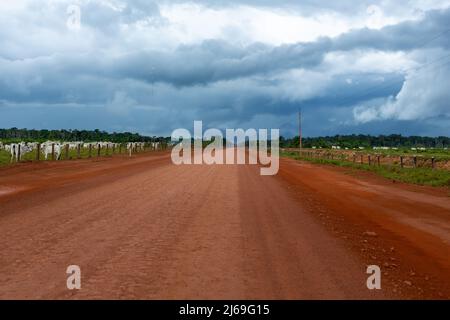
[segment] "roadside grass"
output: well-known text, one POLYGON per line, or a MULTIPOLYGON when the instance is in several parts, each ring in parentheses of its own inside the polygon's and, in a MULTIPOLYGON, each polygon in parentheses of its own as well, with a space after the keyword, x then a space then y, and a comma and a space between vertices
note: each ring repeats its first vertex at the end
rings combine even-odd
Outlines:
POLYGON ((281 156, 291 158, 297 160, 303 160, 318 164, 324 164, 372 172, 391 180, 422 185, 427 185, 437 187, 446 187, 450 188, 450 171, 446 170, 433 169, 429 168, 401 168, 397 166, 393 166, 383 165, 379 166, 375 165, 361 164, 343 160, 336 160, 320 159, 305 157, 300 157, 297 152, 285 152, 280 153, 281 156))
POLYGON ((10 153, 5 151, 6 150, 0 150, 0 166, 6 165, 10 163, 10 153))
POLYGON ((352 153, 368 155, 376 155, 397 157, 402 156, 407 156, 411 157, 414 156, 426 158, 430 158, 434 157, 438 161, 450 161, 450 149, 440 149, 412 150, 407 148, 391 149, 386 150, 380 149, 375 150, 370 148, 360 150, 348 149, 347 150, 343 149, 336 150, 332 149, 318 149, 304 148, 305 150, 325 152, 332 152, 337 155, 351 152, 352 153))
POLYGON ((450 160, 450 150, 446 149, 436 149, 418 150, 414 150, 403 148, 396 150, 389 149, 387 150, 377 149, 379 150, 368 149, 360 150, 356 150, 356 152, 360 151, 369 154, 373 154, 373 155, 377 154, 387 156, 407 156, 430 157, 428 158, 434 157, 438 160, 450 160))

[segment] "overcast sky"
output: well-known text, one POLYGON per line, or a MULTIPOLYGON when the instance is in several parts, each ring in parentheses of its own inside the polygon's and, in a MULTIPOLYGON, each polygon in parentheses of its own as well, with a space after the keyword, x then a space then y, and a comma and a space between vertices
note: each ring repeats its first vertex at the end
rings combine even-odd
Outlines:
POLYGON ((304 135, 312 136, 357 133, 423 135, 450 135, 450 0, 369 1, 363 0, 320 1, 256 0, 227 1, 223 0, 187 1, 45 0, 0 0, 0 127, 16 127, 58 129, 101 129, 109 131, 130 131, 153 135, 169 135, 173 129, 183 127, 191 129, 194 120, 203 120, 205 127, 232 128, 280 128, 283 136, 296 135, 296 112, 301 106, 304 116, 304 135), (74 5, 80 9, 81 16, 79 28, 74 19, 74 5))

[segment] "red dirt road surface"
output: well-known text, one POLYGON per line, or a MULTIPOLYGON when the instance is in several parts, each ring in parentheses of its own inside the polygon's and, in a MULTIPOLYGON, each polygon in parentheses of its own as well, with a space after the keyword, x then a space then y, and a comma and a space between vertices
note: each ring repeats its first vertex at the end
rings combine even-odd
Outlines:
POLYGON ((278 176, 259 176, 259 167, 248 165, 204 165, 174 166, 168 153, 153 153, 130 158, 120 157, 110 159, 31 163, 0 169, 0 298, 47 299, 132 299, 311 299, 450 298, 450 201, 448 190, 427 188, 398 184, 365 174, 350 173, 341 169, 308 164, 282 159, 278 176), (378 264, 382 271, 382 290, 367 290, 366 267, 378 264), (70 264, 81 267, 81 290, 68 290, 66 269, 70 264))

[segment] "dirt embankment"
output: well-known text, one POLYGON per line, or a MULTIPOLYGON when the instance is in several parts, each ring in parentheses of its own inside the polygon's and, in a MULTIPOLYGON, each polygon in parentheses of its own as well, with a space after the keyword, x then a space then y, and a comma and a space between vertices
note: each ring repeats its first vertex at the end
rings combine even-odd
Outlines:
POLYGON ((352 250, 359 253, 366 263, 379 265, 382 269, 385 281, 391 291, 405 297, 420 298, 450 298, 450 203, 449 190, 396 183, 363 171, 315 165, 283 158, 279 175, 291 188, 292 193, 337 237, 343 239, 352 250))

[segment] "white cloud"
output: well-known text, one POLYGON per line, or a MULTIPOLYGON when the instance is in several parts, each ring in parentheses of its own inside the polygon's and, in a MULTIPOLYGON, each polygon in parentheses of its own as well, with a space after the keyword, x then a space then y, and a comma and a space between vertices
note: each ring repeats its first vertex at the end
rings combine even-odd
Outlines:
MULTIPOLYGON (((406 71, 427 62, 427 57, 436 55, 421 49, 414 52, 414 46, 438 32, 446 25, 447 14, 426 16, 429 9, 448 7, 450 1, 410 0, 406 2, 357 0, 327 1, 265 1, 246 0, 229 2, 220 0, 199 1, 93 0, 0 0, 0 98, 3 106, 9 105, 19 110, 21 105, 94 106, 116 116, 131 119, 141 112, 147 111, 155 126, 166 128, 175 121, 183 121, 199 115, 223 123, 247 122, 254 118, 281 119, 304 101, 309 107, 322 110, 321 117, 340 123, 342 118, 353 119, 365 123, 375 120, 400 119, 422 119, 448 114, 448 93, 445 89, 449 74, 447 69, 417 77, 410 74, 399 95, 386 101, 386 96, 396 92, 406 71), (81 29, 75 32, 66 27, 67 14, 66 9, 68 4, 79 4, 81 8, 81 29), (383 100, 365 102, 361 93, 372 86, 391 86, 393 80, 397 85, 366 99, 383 96, 383 100), (424 16, 430 19, 425 23, 414 21, 424 16), (149 94, 156 78, 154 97, 149 94), (414 20, 404 25, 396 25, 405 20, 414 20), (353 109, 356 102, 361 105, 353 109)), ((448 49, 448 44, 436 41, 436 46, 448 49)))
POLYGON ((211 7, 190 2, 191 3, 176 3, 161 5, 161 15, 168 20, 169 33, 183 43, 195 43, 212 38, 241 43, 261 42, 274 45, 313 41, 322 36, 334 37, 353 29, 365 27, 379 29, 387 25, 392 25, 409 19, 417 19, 422 16, 421 12, 416 10, 407 14, 402 11, 402 16, 392 15, 386 15, 381 6, 369 5, 365 11, 357 13, 342 12, 329 10, 325 11, 319 11, 315 14, 302 14, 301 10, 293 10, 289 8, 257 7, 237 4, 233 6, 219 7, 211 7))
POLYGON ((358 106, 353 109, 355 120, 364 123, 377 120, 385 120, 389 119, 402 120, 420 120, 444 117, 450 118, 450 91, 444 83, 448 83, 448 79, 450 72, 450 61, 447 60, 440 64, 432 65, 428 68, 422 69, 416 72, 412 72, 407 76, 402 88, 396 97, 390 97, 384 103, 379 106, 358 106))
POLYGON ((361 72, 370 73, 392 73, 396 72, 401 73, 408 69, 418 66, 418 64, 414 58, 403 51, 397 52, 388 52, 377 50, 364 50, 358 49, 345 52, 331 52, 326 54, 324 60, 321 70, 328 70, 333 74, 357 73, 361 72))

